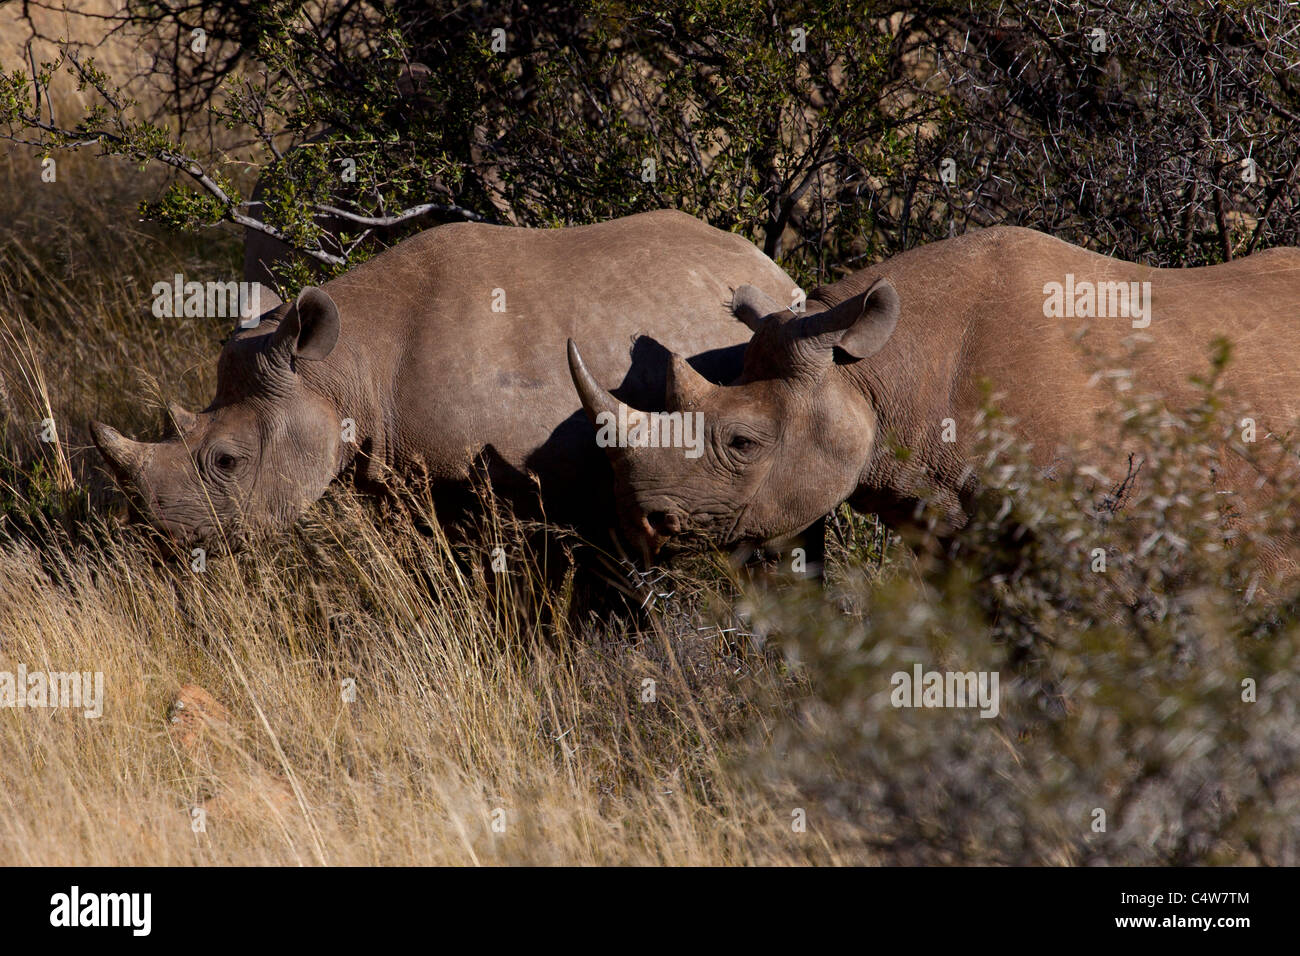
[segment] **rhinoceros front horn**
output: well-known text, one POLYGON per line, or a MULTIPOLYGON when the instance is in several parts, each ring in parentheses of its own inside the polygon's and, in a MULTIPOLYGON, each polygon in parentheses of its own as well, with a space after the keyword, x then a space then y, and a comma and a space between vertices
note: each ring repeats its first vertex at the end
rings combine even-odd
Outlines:
POLYGON ((127 439, 114 429, 99 422, 91 422, 92 438, 97 448, 109 466, 120 479, 129 480, 134 479, 143 466, 144 454, 148 446, 127 439))
POLYGON ((572 379, 584 409, 592 423, 596 424, 597 415, 605 411, 616 416, 619 403, 614 396, 598 384, 586 366, 574 341, 569 339, 567 345, 569 366, 572 379))

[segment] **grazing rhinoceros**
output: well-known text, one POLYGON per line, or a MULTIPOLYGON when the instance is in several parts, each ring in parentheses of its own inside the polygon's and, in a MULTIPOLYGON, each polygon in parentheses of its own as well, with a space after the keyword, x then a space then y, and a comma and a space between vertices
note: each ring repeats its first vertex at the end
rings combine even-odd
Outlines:
MULTIPOLYGON (((922 483, 948 528, 963 524, 975 485, 968 465, 983 379, 1005 396, 999 402, 1044 465, 1069 445, 1115 456, 1110 437, 1100 434, 1097 413, 1112 399, 1091 381, 1093 368, 1073 337, 1087 323, 1090 343, 1113 355, 1137 327, 1155 341, 1134 368, 1140 385, 1174 400, 1189 398, 1189 375, 1207 369, 1213 338, 1225 334, 1235 346, 1223 383, 1252 409, 1261 435, 1288 432, 1300 413, 1300 364, 1292 355, 1300 314, 1300 249, 1278 248, 1210 268, 1156 269, 1108 258, 1031 230, 1000 226, 917 248, 809 294, 806 315, 797 316, 752 287, 738 290, 732 309, 754 332, 740 376, 730 386, 713 385, 674 355, 667 398, 668 408, 702 413, 705 453, 695 458, 664 447, 610 447, 623 532, 650 555, 673 535, 694 531, 725 545, 777 542, 845 502, 897 522, 914 516, 922 483), (957 440, 944 441, 947 421, 957 440)), ((570 370, 588 415, 617 414, 618 399, 606 392, 571 341, 570 370)), ((1221 480, 1249 497, 1256 477, 1240 462, 1226 461, 1221 480)), ((634 420, 644 413, 621 411, 634 420)))
POLYGON ((444 502, 467 492, 478 469, 486 470, 496 494, 524 513, 603 532, 613 523, 609 468, 594 441, 561 359, 564 341, 576 336, 589 343, 591 366, 631 403, 657 403, 664 393, 668 351, 637 333, 651 332, 666 345, 693 356, 702 374, 724 381, 738 373, 745 337, 727 308, 735 288, 748 283, 785 300, 795 284, 751 243, 675 211, 657 211, 590 226, 548 230, 454 223, 420 233, 342 276, 264 314, 260 326, 232 336, 219 356, 216 398, 197 415, 174 407, 179 435, 158 444, 132 442, 104 424, 92 423, 94 441, 118 478, 138 492, 153 523, 182 544, 239 543, 252 531, 285 527, 352 464, 360 485, 383 484, 391 472, 427 475, 444 502), (629 350, 642 358, 658 349, 657 361, 630 361, 629 350))

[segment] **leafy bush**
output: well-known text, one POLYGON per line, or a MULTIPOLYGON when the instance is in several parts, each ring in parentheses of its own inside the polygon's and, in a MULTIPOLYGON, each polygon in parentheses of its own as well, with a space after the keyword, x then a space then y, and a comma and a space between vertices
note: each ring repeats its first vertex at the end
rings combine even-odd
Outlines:
POLYGON ((1298 44, 1285 1, 1011 5, 994 0, 936 3, 896 0, 770 5, 749 0, 670 0, 645 10, 614 0, 518 5, 374 2, 333 5, 269 0, 220 0, 199 9, 182 0, 131 2, 109 19, 138 33, 168 94, 156 102, 136 104, 81 45, 63 43, 52 61, 1 64, 0 135, 48 152, 94 144, 107 153, 161 164, 177 175, 172 187, 142 207, 149 217, 193 230, 223 219, 280 236, 325 271, 340 271, 417 228, 467 218, 532 226, 585 223, 669 205, 748 236, 805 283, 826 282, 852 266, 978 226, 1007 222, 1037 228, 1090 248, 1158 266, 1222 261, 1271 245, 1300 243, 1294 180, 1300 145, 1300 92, 1290 75, 1298 44), (96 99, 79 114, 46 109, 64 72, 96 99), (263 177, 257 202, 249 194, 253 172, 263 177))

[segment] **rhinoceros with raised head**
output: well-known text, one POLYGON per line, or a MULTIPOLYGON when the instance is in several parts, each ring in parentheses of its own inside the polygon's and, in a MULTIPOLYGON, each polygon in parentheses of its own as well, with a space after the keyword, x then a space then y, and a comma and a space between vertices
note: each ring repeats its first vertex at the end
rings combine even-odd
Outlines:
MULTIPOLYGON (((1099 255, 1026 228, 998 227, 919 247, 810 293, 804 315, 752 287, 738 290, 732 309, 753 331, 740 376, 724 387, 704 379, 679 357, 672 357, 667 407, 702 414, 705 454, 689 458, 673 448, 611 447, 623 531, 649 555, 682 532, 695 532, 723 544, 780 541, 843 503, 902 522, 915 515, 922 487, 944 527, 962 525, 975 489, 970 464, 982 379, 992 383, 1007 414, 1042 465, 1069 448, 1115 457, 1110 437, 1099 430, 1098 412, 1113 399, 1093 379, 1094 369, 1074 337, 1086 323, 1089 342, 1102 354, 1116 354, 1135 328, 1155 341, 1134 356, 1137 383, 1177 402, 1191 397, 1190 376, 1207 368, 1214 338, 1225 335, 1235 347, 1223 384, 1253 411, 1261 434, 1291 432, 1300 414, 1300 363, 1293 355, 1300 310, 1300 249, 1278 248, 1216 266, 1181 269, 1150 268, 1099 255)), ((571 373, 587 413, 645 417, 645 411, 621 409, 573 342, 569 346, 571 373)), ((1249 499, 1259 474, 1227 461, 1219 479, 1249 499)))
POLYGON ((749 283, 784 301, 794 283, 751 243, 676 211, 657 211, 594 225, 553 230, 455 223, 424 231, 319 288, 309 287, 227 341, 219 357, 216 397, 198 414, 174 407, 178 435, 160 443, 133 442, 106 425, 92 423, 94 441, 119 480, 137 492, 153 524, 182 544, 240 543, 252 532, 285 527, 350 466, 362 485, 384 485, 393 474, 420 473, 448 498, 465 493, 482 468, 497 494, 520 512, 599 531, 612 524, 609 470, 573 390, 562 358, 566 338, 579 337, 589 345, 589 364, 630 403, 661 401, 667 375, 667 346, 692 357, 701 373, 722 381, 737 372, 746 336, 727 308, 735 288, 749 283))

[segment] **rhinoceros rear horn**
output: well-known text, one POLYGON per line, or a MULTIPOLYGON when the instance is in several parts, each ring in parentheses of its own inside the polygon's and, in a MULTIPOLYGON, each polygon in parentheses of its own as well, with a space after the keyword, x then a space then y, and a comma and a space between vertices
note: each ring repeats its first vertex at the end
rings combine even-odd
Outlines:
POLYGON ((767 316, 785 310, 786 307, 756 287, 746 284, 739 287, 734 291, 731 307, 732 314, 753 331, 757 331, 767 316))
POLYGON ((147 445, 127 439, 114 429, 99 422, 91 422, 92 438, 101 455, 114 473, 122 480, 133 480, 141 470, 147 445))
POLYGON ((174 425, 178 433, 183 435, 192 430, 199 423, 196 415, 177 403, 169 402, 167 408, 169 419, 174 425))
POLYGON ((276 331, 273 346, 294 358, 317 360, 325 358, 335 348, 340 332, 340 315, 337 307, 328 293, 316 287, 308 286, 301 291, 294 305, 290 308, 276 331))
POLYGON ((666 396, 669 409, 687 411, 698 407, 703 403, 704 397, 713 389, 714 385, 698 372, 680 355, 673 352, 668 370, 666 396))
POLYGON ((812 314, 801 320, 798 330, 798 337, 802 344, 827 353, 834 347, 838 347, 855 359, 863 359, 880 351, 894 332, 900 313, 900 302, 897 292, 888 279, 883 277, 878 279, 866 290, 823 312, 812 314))

